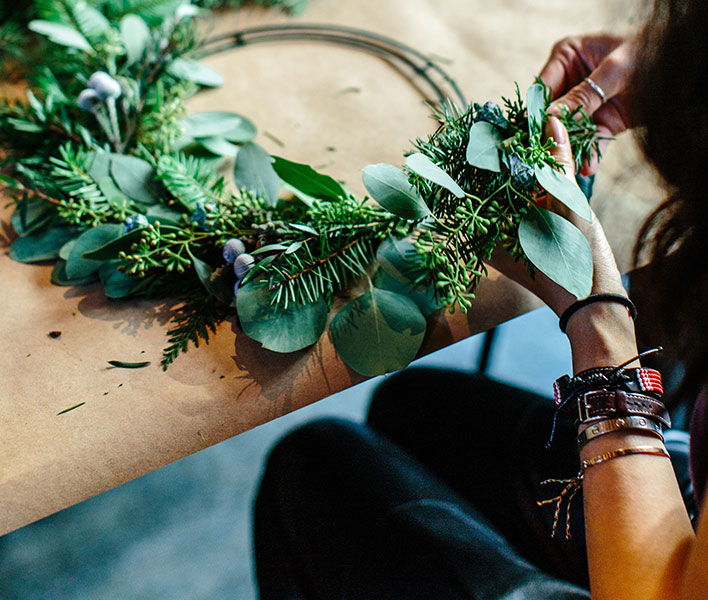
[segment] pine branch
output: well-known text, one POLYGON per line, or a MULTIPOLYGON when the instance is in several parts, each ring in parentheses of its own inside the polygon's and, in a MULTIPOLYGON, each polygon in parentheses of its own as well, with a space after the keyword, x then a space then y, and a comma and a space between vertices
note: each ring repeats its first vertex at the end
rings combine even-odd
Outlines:
POLYGON ((225 318, 224 308, 219 305, 214 297, 199 290, 185 298, 184 305, 176 309, 171 321, 173 327, 167 331, 168 345, 163 351, 161 363, 163 370, 167 369, 181 353, 187 352, 190 342, 197 348, 201 340, 208 344, 209 333, 216 334, 216 328, 225 318))
POLYGON ((89 153, 81 149, 76 150, 68 144, 60 148, 61 158, 51 157, 50 161, 53 166, 51 173, 57 187, 70 197, 63 201, 57 213, 69 224, 94 226, 108 222, 120 222, 124 220, 128 213, 124 207, 116 208, 103 193, 89 172, 93 158, 89 153))
POLYGON ((215 179, 212 169, 204 162, 192 156, 188 157, 181 153, 177 155, 165 155, 160 157, 157 163, 157 178, 161 180, 167 189, 182 205, 187 210, 194 211, 199 203, 221 203, 224 185, 223 178, 215 179))

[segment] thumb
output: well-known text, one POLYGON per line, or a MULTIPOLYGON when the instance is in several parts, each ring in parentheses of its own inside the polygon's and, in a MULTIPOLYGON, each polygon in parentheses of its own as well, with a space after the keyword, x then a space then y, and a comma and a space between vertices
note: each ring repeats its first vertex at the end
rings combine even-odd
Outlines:
POLYGON ((574 180, 575 170, 575 164, 569 137, 567 130, 561 121, 556 116, 551 116, 548 120, 545 127, 545 134, 547 138, 551 138, 556 142, 556 146, 550 151, 555 160, 564 167, 566 176, 574 180))

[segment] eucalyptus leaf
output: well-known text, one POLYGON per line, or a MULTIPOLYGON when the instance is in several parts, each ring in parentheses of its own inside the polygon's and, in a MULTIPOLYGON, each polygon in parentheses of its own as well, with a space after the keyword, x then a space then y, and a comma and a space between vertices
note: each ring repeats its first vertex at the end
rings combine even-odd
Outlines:
POLYGON ((391 213, 408 220, 417 220, 428 216, 432 213, 414 186, 411 185, 406 174, 395 166, 383 163, 365 166, 363 172, 363 182, 370 195, 382 206, 391 213))
POLYGON ((86 154, 90 165, 88 172, 92 179, 98 181, 106 178, 110 176, 111 158, 111 153, 103 151, 93 151, 86 154))
POLYGON ((427 272, 422 268, 420 257, 416 251, 414 245, 409 240, 396 238, 392 236, 388 236, 379 246, 376 255, 377 261, 382 269, 390 276, 400 282, 409 283, 414 281, 427 272))
POLYGON ((502 141, 502 135, 498 128, 487 122, 481 121, 476 123, 471 127, 469 140, 466 151, 466 159, 469 164, 475 167, 495 172, 501 172, 499 153, 499 146, 502 141))
POLYGON ((400 294, 372 287, 366 293, 345 305, 334 317, 330 329, 335 350, 348 366, 365 376, 376 376, 403 368, 415 358, 423 339, 426 327, 426 321, 415 303, 410 299, 400 294))
POLYGON ((116 258, 121 251, 128 252, 132 244, 137 242, 146 228, 137 228, 112 239, 103 244, 83 253, 83 258, 95 261, 104 261, 116 258))
POLYGON ((34 233, 43 228, 48 224, 54 213, 53 209, 48 206, 46 201, 40 198, 33 198, 25 197, 18 206, 11 216, 11 223, 16 232, 20 235, 27 235, 34 233))
POLYGON ((271 207, 276 205, 280 188, 280 179, 274 169, 270 155, 262 148, 255 143, 247 142, 241 146, 237 155, 234 170, 234 182, 238 188, 253 192, 257 196, 263 198, 271 207))
POLYGON ((127 65, 131 65, 141 60, 151 39, 151 35, 149 27, 143 19, 137 15, 133 14, 128 14, 121 19, 120 24, 120 29, 121 35, 127 56, 127 65))
POLYGON ((28 27, 31 30, 47 37, 51 41, 59 45, 86 51, 92 50, 91 46, 84 36, 74 28, 64 24, 43 20, 34 20, 29 22, 28 27))
POLYGON ((548 165, 538 166, 535 167, 535 173, 538 183, 550 194, 587 221, 592 221, 592 213, 586 196, 578 186, 574 179, 570 179, 561 172, 548 165))
POLYGON ((524 252, 533 265, 555 282, 577 297, 582 298, 589 296, 592 287, 593 271, 593 261, 591 248, 585 236, 569 221, 545 209, 532 206, 521 222, 519 228, 519 241, 524 252))
POLYGON ((252 141, 257 132, 255 125, 248 119, 236 113, 220 111, 209 111, 190 115, 183 123, 184 127, 184 135, 193 138, 204 138, 219 137, 234 142, 245 142, 252 141))
POLYGON ((166 71, 173 76, 179 79, 191 81, 203 86, 212 87, 219 87, 223 85, 225 81, 221 74, 207 66, 195 60, 181 57, 172 61, 167 67, 166 71))
POLYGON ((83 278, 77 279, 70 279, 66 273, 66 260, 59 259, 55 264, 52 270, 51 277, 51 282, 55 285, 59 286, 72 287, 87 285, 96 282, 98 278, 95 272, 83 278))
POLYGON ((410 283, 405 283, 391 276, 380 267, 372 277, 372 281, 375 286, 380 289, 396 293, 410 298, 418 307, 423 315, 427 316, 442 307, 442 303, 436 297, 433 285, 427 287, 419 286, 412 287, 410 283))
POLYGON ((18 262, 25 263, 31 263, 57 259, 60 250, 65 243, 74 237, 76 229, 68 227, 58 227, 20 237, 13 242, 9 254, 10 258, 18 262))
POLYGON ((149 206, 146 211, 146 217, 152 225, 155 221, 159 221, 161 225, 167 224, 179 227, 182 220, 182 214, 159 203, 154 205, 149 206))
POLYGON ((111 175, 120 189, 131 199, 147 204, 153 204, 158 201, 155 189, 155 171, 151 164, 137 157, 119 154, 112 154, 111 159, 111 175))
POLYGON ((311 166, 290 161, 278 156, 274 156, 273 168, 281 179, 288 184, 308 196, 319 199, 337 201, 342 198, 346 198, 347 194, 342 185, 331 177, 317 172, 311 166))
POLYGON ((534 83, 527 89, 527 107, 529 132, 534 133, 540 133, 543 125, 545 113, 545 104, 544 89, 542 85, 538 83, 534 83))
POLYGON ((71 251, 76 242, 76 239, 71 239, 62 246, 59 251, 59 259, 64 260, 62 261, 67 261, 69 257, 71 251))
POLYGON ((463 198, 465 194, 461 187, 442 169, 434 163, 425 155, 421 153, 413 153, 407 157, 405 163, 407 167, 420 176, 446 189, 458 198, 463 198))
POLYGON ((122 232, 122 226, 117 224, 103 224, 87 230, 78 237, 69 254, 66 266, 66 273, 69 278, 74 279, 78 279, 86 277, 97 271, 101 265, 100 261, 88 259, 83 256, 84 254, 101 247, 120 236, 122 232))
POLYGON ((111 177, 106 177, 96 182, 101 192, 116 211, 127 210, 132 204, 131 200, 120 190, 111 177))
POLYGON ((129 296, 142 281, 139 276, 121 272, 118 268, 118 261, 110 261, 104 263, 100 266, 99 273, 100 279, 104 286, 105 295, 109 298, 114 299, 119 299, 129 296))
POLYGON ((316 343, 326 326, 328 311, 327 301, 321 297, 313 304, 290 304, 287 309, 271 305, 269 288, 260 282, 250 282, 241 286, 236 298, 236 305, 239 319, 244 332, 251 338, 261 343, 264 348, 275 352, 286 353, 302 349, 316 343))
POLYGON ((223 137, 213 136, 214 137, 202 138, 197 139, 196 142, 209 151, 216 155, 234 158, 237 154, 239 149, 236 145, 230 142, 223 137))
POLYGON ((227 267, 217 270, 213 269, 210 265, 198 258, 189 252, 193 265, 198 276, 207 291, 223 303, 227 305, 231 305, 233 298, 234 286, 236 279, 232 268, 227 267))

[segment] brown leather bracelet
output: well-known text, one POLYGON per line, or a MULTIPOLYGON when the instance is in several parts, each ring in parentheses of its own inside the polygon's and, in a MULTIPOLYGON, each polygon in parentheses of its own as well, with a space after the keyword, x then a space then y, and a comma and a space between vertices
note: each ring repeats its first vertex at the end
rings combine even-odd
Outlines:
POLYGON ((611 418, 627 416, 640 416, 655 420, 667 427, 671 426, 670 418, 662 401, 645 394, 627 392, 619 389, 611 390, 601 389, 584 393, 579 396, 576 403, 571 403, 570 411, 576 425, 601 417, 611 418))

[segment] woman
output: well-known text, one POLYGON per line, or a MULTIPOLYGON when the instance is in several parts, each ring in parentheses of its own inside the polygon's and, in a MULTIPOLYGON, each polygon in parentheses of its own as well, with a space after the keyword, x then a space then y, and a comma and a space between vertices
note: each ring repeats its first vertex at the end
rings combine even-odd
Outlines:
MULTIPOLYGON (((524 269, 500 252, 493 257, 494 265, 532 290, 560 316, 571 343, 574 376, 558 383, 557 398, 575 411, 558 413, 552 448, 543 449, 555 411, 547 401, 499 384, 458 373, 411 370, 385 381, 373 400, 367 427, 333 421, 310 424, 285 439, 272 454, 256 506, 256 553, 262 598, 445 598, 566 599, 591 597, 595 600, 684 600, 708 597, 708 520, 702 520, 695 535, 677 478, 681 461, 667 456, 659 427, 665 419, 657 375, 639 367, 633 320, 613 257, 597 220, 578 223, 592 244, 595 266, 592 303, 581 303, 541 275, 531 281, 524 269), (576 486, 570 481, 578 472, 579 441, 583 492, 566 508, 576 486), (536 501, 549 495, 557 498, 539 508, 536 501), (566 509, 570 536, 566 540, 566 509)), ((708 145, 708 43, 708 8, 702 0, 658 1, 648 25, 635 39, 593 35, 559 42, 540 75, 558 98, 553 106, 582 104, 606 133, 615 134, 636 122, 647 154, 668 184, 669 199, 648 221, 639 244, 652 250, 657 303, 687 370, 681 393, 696 397, 708 372, 708 318, 701 310, 708 278, 708 210, 702 178, 708 145)), ((702 496, 708 471, 708 399, 700 394, 692 422, 692 475, 698 497, 702 496)), ((573 163, 566 130, 552 117, 545 132, 556 140, 555 157, 572 177, 573 163)), ((596 159, 581 169, 587 175, 597 170, 596 159)))

